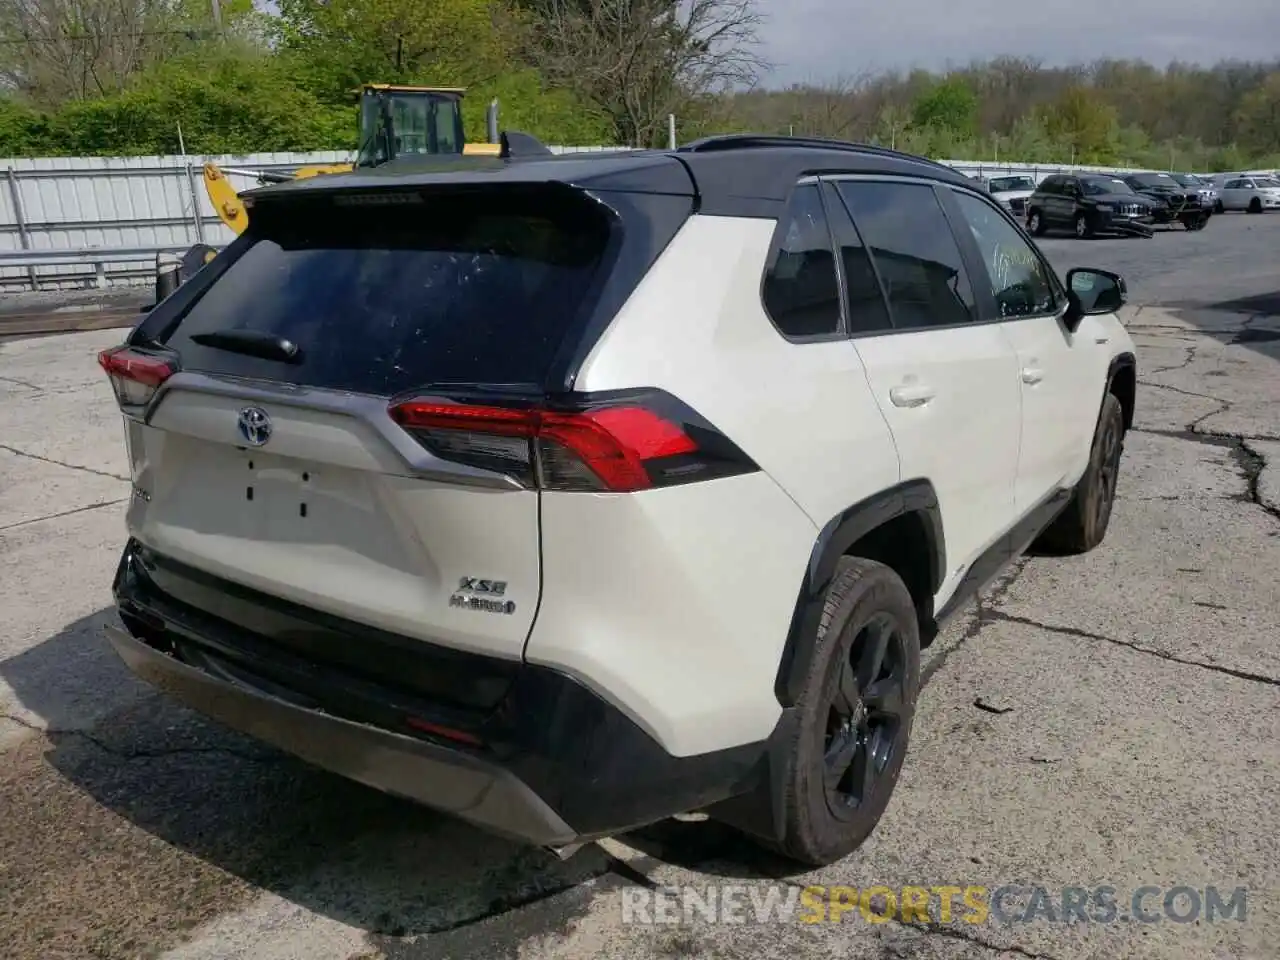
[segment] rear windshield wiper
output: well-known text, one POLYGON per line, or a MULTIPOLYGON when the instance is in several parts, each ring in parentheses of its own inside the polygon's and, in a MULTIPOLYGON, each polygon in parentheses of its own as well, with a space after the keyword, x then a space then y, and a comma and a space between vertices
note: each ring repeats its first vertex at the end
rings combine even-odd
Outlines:
POLYGON ((297 344, 280 335, 245 329, 228 329, 195 334, 189 339, 202 346, 238 353, 263 359, 296 364, 302 361, 302 351, 297 344))

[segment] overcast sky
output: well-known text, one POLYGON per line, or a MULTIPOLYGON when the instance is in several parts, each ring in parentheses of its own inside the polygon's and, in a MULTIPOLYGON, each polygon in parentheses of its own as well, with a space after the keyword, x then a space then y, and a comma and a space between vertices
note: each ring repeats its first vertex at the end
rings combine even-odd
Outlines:
POLYGON ((1280 0, 1004 0, 756 0, 767 19, 762 26, 763 54, 776 65, 765 81, 769 87, 886 69, 920 67, 938 69, 1004 54, 1036 57, 1052 65, 1103 57, 1144 59, 1162 66, 1175 59, 1209 64, 1223 58, 1280 59, 1280 0))

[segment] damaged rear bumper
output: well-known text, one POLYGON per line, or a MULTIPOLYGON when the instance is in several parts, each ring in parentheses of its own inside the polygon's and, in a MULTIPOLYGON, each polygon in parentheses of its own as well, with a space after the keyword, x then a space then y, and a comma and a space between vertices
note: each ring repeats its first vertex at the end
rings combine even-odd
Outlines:
POLYGON ((223 679, 153 648, 119 628, 107 626, 107 637, 131 672, 186 705, 237 730, 278 747, 317 766, 385 792, 428 805, 510 838, 538 845, 557 846, 572 843, 578 835, 534 792, 509 772, 458 750, 298 706, 227 676, 223 679))
POLYGON ((110 644, 134 674, 195 710, 334 773, 457 817, 493 833, 532 845, 558 848, 621 832, 756 790, 764 773, 766 743, 754 743, 694 756, 673 756, 615 705, 579 680, 549 668, 469 652, 394 634, 304 607, 216 577, 129 540, 112 586, 123 629, 108 627, 110 644))

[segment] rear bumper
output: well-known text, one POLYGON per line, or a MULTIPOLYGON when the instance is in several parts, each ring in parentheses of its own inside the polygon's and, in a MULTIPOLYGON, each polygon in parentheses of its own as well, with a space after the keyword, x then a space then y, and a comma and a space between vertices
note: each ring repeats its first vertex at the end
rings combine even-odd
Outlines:
POLYGON ((564 845, 577 839, 575 831, 525 784, 505 770, 454 749, 294 705, 241 683, 221 679, 157 650, 117 627, 107 626, 107 636, 118 655, 134 674, 190 707, 250 736, 274 745, 317 766, 385 792, 419 802, 513 839, 540 845, 564 845))
POLYGON ((488 831, 530 844, 558 846, 613 834, 757 790, 767 775, 767 743, 757 743, 690 757, 673 757, 621 710, 578 680, 548 668, 463 652, 419 640, 388 634, 227 582, 168 558, 131 539, 122 555, 112 588, 124 630, 110 628, 110 643, 137 676, 210 717, 339 775, 448 813, 488 831))

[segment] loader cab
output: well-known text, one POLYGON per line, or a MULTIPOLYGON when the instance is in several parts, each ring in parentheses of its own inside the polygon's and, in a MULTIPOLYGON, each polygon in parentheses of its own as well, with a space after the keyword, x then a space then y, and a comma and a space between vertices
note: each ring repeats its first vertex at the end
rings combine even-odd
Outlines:
POLYGON ((372 84, 361 87, 359 147, 355 167, 377 166, 395 159, 427 155, 459 155, 465 151, 461 105, 464 90, 460 88, 435 88, 372 84))

